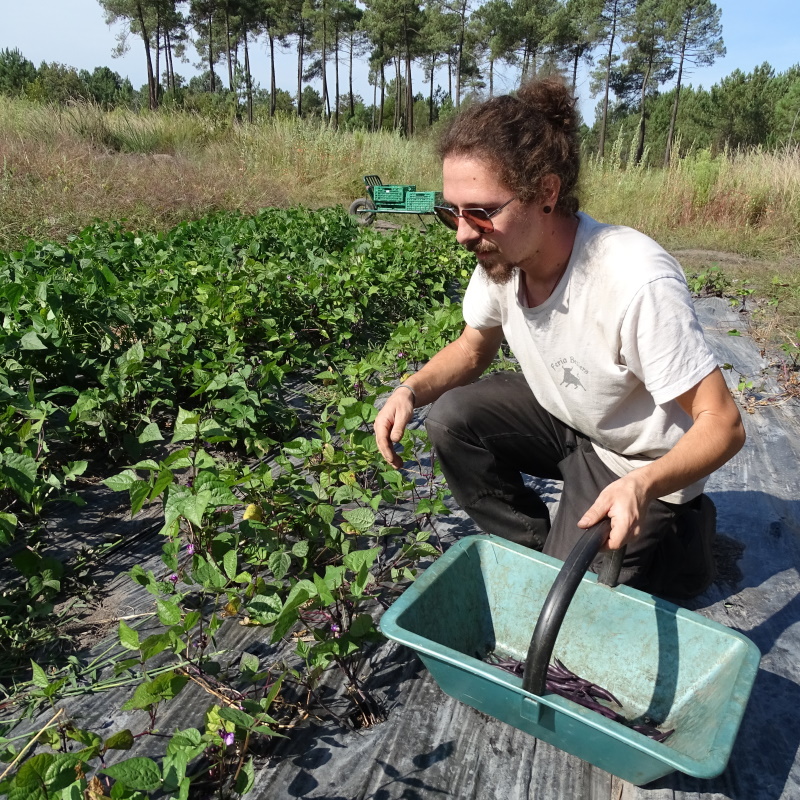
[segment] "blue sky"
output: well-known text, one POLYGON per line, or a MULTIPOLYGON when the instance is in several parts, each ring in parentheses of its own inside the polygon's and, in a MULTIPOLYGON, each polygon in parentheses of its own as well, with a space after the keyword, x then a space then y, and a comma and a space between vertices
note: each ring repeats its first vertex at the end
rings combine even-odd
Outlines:
MULTIPOLYGON (((103 12, 97 0, 0 0, 0 48, 17 48, 38 66, 44 59, 91 70, 96 66, 106 65, 129 78, 137 88, 145 83, 146 70, 142 41, 131 36, 129 53, 120 59, 112 59, 111 54, 118 29, 106 26, 103 12)), ((779 72, 800 62, 800 1, 792 0, 717 0, 722 12, 723 35, 728 54, 711 66, 693 71, 684 80, 684 84, 702 85, 707 88, 737 68, 747 72, 766 60, 779 72)), ((278 85, 294 93, 296 82, 296 63, 294 50, 290 49, 277 63, 278 85)), ((251 55, 254 74, 262 85, 268 84, 268 63, 265 45, 260 43, 251 55)), ((596 100, 589 96, 588 78, 583 77, 577 86, 584 115, 591 121, 596 100)), ((501 91, 513 88, 514 72, 496 75, 496 90, 501 91)), ((371 101, 371 89, 363 76, 355 85, 355 91, 371 101)), ((175 71, 187 77, 197 72, 192 64, 178 64, 175 71)), ((436 77, 441 84, 446 85, 446 75, 442 73, 436 77)), ((418 86, 425 91, 419 76, 418 86)))

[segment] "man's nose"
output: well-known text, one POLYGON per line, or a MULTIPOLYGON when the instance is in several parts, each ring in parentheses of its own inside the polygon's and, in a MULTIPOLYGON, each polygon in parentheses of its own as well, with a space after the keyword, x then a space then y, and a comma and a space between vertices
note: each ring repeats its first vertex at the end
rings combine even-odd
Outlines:
POLYGON ((457 218, 458 226, 456 233, 456 237, 457 241, 460 245, 465 246, 471 242, 477 242, 481 237, 481 233, 471 226, 463 217, 457 218))

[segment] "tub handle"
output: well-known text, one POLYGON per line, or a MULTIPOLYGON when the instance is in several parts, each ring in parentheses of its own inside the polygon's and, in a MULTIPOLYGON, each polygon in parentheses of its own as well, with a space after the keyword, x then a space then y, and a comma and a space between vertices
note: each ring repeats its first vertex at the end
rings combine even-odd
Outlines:
MULTIPOLYGON (((526 691, 540 696, 544 693, 547 669, 558 634, 572 599, 585 573, 595 558, 610 531, 610 519, 606 518, 585 532, 573 548, 558 574, 543 604, 530 644, 524 668, 522 688, 526 691)), ((606 553, 598 581, 612 587, 616 587, 625 554, 625 547, 606 553)))

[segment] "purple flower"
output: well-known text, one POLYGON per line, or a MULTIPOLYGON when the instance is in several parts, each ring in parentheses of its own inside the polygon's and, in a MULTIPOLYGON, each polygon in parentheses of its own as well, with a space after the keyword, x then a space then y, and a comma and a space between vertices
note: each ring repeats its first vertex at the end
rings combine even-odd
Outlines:
POLYGON ((221 730, 220 733, 224 746, 229 746, 233 744, 235 738, 234 733, 221 730))
POLYGON ((406 358, 407 354, 403 351, 399 351, 397 354, 397 357, 400 358, 406 358))
POLYGON ((174 584, 178 583, 179 577, 176 573, 171 573, 173 574, 169 575, 168 580, 174 584))
POLYGON ((341 629, 339 625, 335 623, 331 623, 330 628, 330 629, 334 636, 334 638, 339 638, 341 629))
POLYGON ((194 554, 195 550, 195 544, 192 542, 188 542, 186 546, 187 552, 190 554, 194 554))

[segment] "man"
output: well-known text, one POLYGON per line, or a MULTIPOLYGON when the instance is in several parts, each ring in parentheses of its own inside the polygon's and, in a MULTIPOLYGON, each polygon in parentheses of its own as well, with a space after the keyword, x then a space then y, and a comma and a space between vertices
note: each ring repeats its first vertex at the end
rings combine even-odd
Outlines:
POLYGON ((391 394, 374 423, 380 453, 395 467, 402 464, 394 449, 416 407, 435 402, 425 423, 454 497, 483 530, 564 559, 584 530, 608 516, 612 523, 606 549, 627 548, 620 581, 652 592, 685 596, 705 589, 712 576, 710 540, 714 524, 713 506, 702 493, 704 478, 738 452, 745 440, 741 418, 698 324, 681 268, 657 243, 631 229, 600 224, 577 211, 578 143, 574 100, 561 82, 551 79, 529 83, 514 97, 494 98, 457 116, 440 141, 445 206, 436 210, 441 220, 456 231, 457 241, 475 254, 479 262, 464 297, 464 333, 391 394), (523 482, 520 473, 565 481, 558 512, 551 525, 547 504, 523 482), (500 373, 478 380, 494 358, 504 336, 520 364, 521 373, 500 373))

